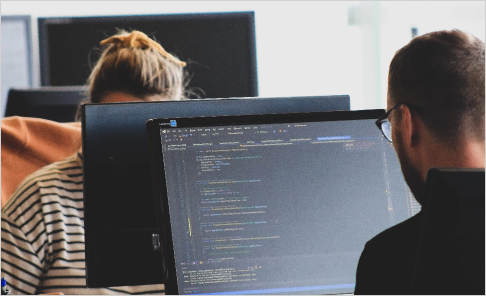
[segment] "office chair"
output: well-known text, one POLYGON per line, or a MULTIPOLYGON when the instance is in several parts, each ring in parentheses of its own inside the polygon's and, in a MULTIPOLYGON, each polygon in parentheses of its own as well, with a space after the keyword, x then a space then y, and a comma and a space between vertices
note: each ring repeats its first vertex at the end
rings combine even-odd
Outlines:
POLYGON ((414 294, 485 294, 485 170, 481 169, 434 168, 429 170, 426 183, 426 198, 422 210, 424 214, 419 243, 411 284, 411 288, 414 294))
POLYGON ((16 116, 40 118, 60 122, 71 122, 75 121, 75 117, 78 106, 87 96, 87 87, 83 86, 58 86, 50 87, 11 89, 9 91, 5 113, 5 117, 12 116, 16 116))

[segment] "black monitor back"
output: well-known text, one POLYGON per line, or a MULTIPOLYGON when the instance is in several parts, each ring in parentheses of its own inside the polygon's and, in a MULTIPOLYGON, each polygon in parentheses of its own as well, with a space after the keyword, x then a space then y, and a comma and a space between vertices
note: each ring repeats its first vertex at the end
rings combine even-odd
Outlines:
POLYGON ((87 96, 87 88, 83 86, 64 86, 62 87, 47 87, 19 89, 13 88, 9 91, 8 96, 5 117, 10 116, 17 116, 41 118, 59 122, 74 122, 77 109, 80 104, 87 96))
POLYGON ((350 110, 349 95, 338 96, 275 98, 256 98, 222 99, 102 104, 87 104, 82 106, 82 120, 84 183, 85 228, 87 281, 87 287, 104 287, 128 285, 139 285, 163 283, 162 257, 154 238, 158 233, 154 203, 150 169, 148 141, 145 123, 148 119, 164 117, 184 117, 303 112, 340 110, 350 110))
POLYGON ((162 44, 167 51, 174 54, 188 64, 185 68, 193 77, 188 87, 203 89, 204 94, 197 92, 204 98, 252 97, 258 96, 254 12, 225 12, 223 13, 201 13, 179 14, 105 16, 87 17, 51 17, 38 19, 41 74, 41 85, 81 85, 85 83, 100 54, 100 41, 116 33, 118 29, 142 31, 162 44))
POLYGON ((485 170, 483 169, 432 168, 427 174, 427 189, 426 198, 422 209, 423 213, 423 219, 417 256, 411 286, 413 294, 479 294, 484 295, 485 291, 485 170))

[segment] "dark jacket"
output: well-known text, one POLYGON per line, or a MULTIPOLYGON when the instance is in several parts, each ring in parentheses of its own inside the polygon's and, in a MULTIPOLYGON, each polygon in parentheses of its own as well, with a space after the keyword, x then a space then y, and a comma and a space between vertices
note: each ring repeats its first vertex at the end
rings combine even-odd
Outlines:
POLYGON ((422 214, 420 211, 418 214, 382 232, 367 242, 360 258, 357 269, 356 280, 355 294, 411 294, 410 285, 419 239, 422 219, 422 214))

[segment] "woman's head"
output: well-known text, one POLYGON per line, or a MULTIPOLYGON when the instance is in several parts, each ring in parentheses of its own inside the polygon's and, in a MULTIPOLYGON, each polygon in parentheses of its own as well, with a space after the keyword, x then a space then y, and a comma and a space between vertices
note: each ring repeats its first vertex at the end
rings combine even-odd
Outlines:
POLYGON ((107 46, 89 76, 88 81, 91 103, 112 102, 134 100, 154 101, 169 100, 180 100, 185 98, 186 75, 183 68, 186 64, 165 51, 160 44, 138 31, 128 32, 123 31, 118 34, 101 41, 100 45, 107 46))

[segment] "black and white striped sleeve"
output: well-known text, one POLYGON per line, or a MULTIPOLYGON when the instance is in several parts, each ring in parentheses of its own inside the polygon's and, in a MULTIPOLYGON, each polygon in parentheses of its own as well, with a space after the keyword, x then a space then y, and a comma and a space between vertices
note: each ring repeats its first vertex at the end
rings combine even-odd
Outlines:
POLYGON ((43 272, 43 267, 34 247, 20 227, 13 220, 2 211, 1 226, 1 275, 7 279, 8 287, 12 292, 12 294, 35 294, 43 272))
POLYGON ((91 289, 86 286, 85 248, 84 231, 83 177, 81 155, 76 154, 42 168, 26 178, 18 187, 2 210, 1 233, 1 257, 2 263, 1 272, 13 294, 31 294, 61 292, 67 295, 92 294, 164 294, 164 284, 159 285, 131 286, 91 289))

